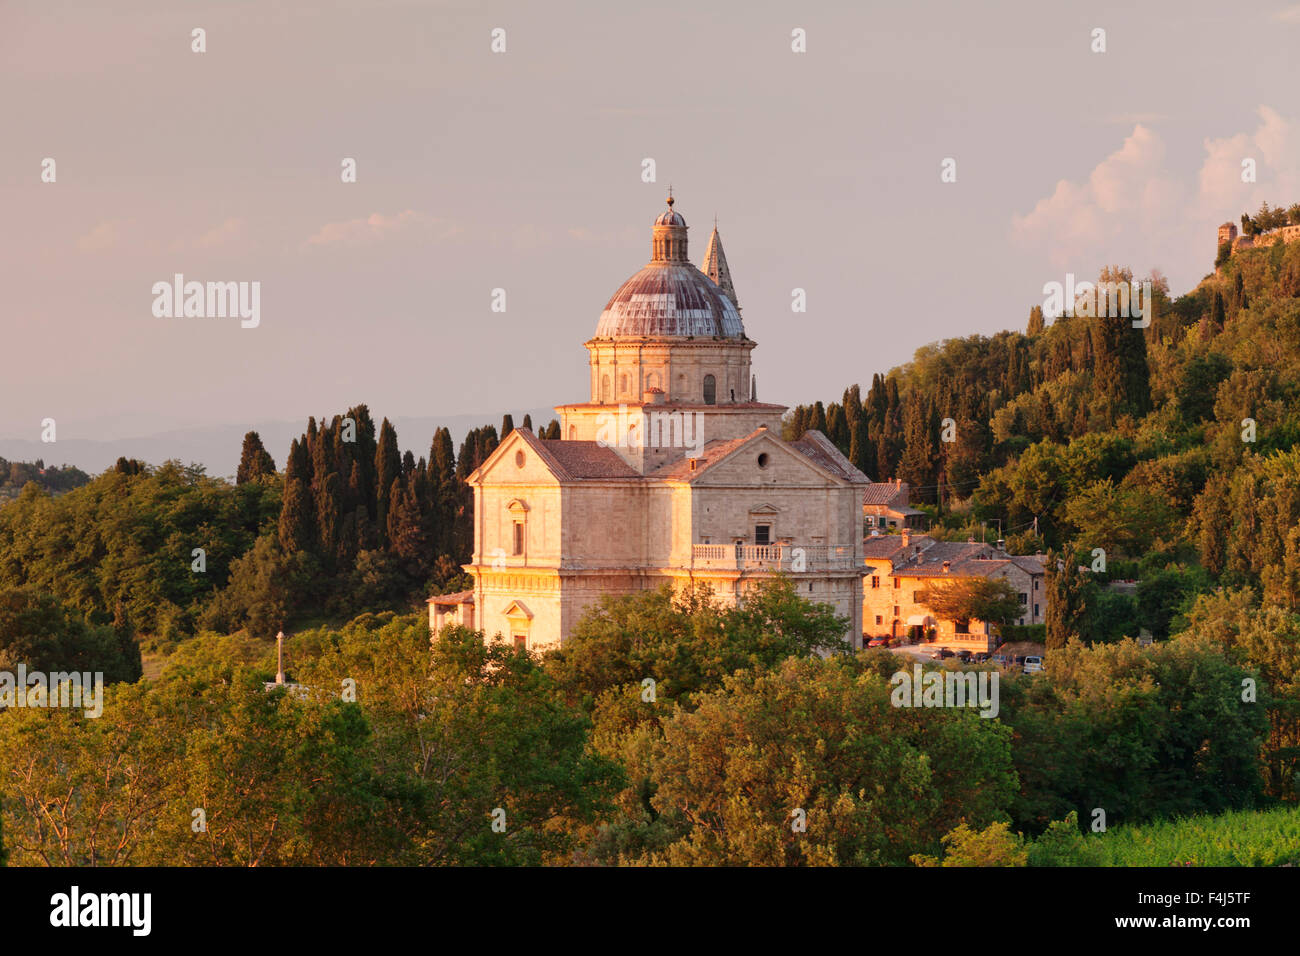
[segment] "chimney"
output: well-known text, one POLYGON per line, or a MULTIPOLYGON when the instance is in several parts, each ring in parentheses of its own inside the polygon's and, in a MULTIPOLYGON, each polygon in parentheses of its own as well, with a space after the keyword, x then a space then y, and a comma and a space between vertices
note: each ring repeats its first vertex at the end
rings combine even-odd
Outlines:
POLYGON ((688 459, 689 465, 689 470, 692 472, 696 471, 697 467, 697 458, 692 457, 688 459))
POLYGON ((951 565, 950 561, 945 560, 942 564, 943 573, 946 574, 950 573, 951 565))
POLYGON ((903 548, 909 547, 910 537, 909 530, 905 527, 901 532, 901 543, 903 548))

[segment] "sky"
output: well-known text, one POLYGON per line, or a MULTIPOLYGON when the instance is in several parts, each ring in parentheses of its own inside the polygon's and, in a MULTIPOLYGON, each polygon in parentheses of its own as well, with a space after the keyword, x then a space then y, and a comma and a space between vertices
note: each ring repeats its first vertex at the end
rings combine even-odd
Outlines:
MULTIPOLYGON (((789 404, 836 399, 844 387, 906 362, 925 343, 1023 326, 1045 283, 1094 275, 1107 262, 1164 273, 1178 295, 1212 270, 1216 226, 1260 205, 1300 202, 1300 4, 1283 2, 855 3, 747 0, 637 3, 194 0, 180 2, 0 0, 0 450, 40 439, 43 419, 56 419, 58 440, 102 442, 169 431, 333 415, 364 401, 378 418, 499 417, 586 398, 586 341, 611 293, 650 258, 650 228, 671 183, 698 265, 716 214, 753 352, 760 400, 789 404), (260 320, 156 316, 154 285, 181 273, 187 281, 260 282, 260 320), (805 289, 807 313, 791 312, 793 289, 805 289), (342 182, 343 159, 356 160, 356 182, 342 182), (956 160, 956 182, 941 182, 941 164, 956 160), (1245 158, 1255 159, 1256 182, 1241 182, 1245 158), (205 30, 206 52, 193 52, 193 29, 205 30), (44 159, 55 159, 55 182, 42 182, 44 159), (505 312, 493 312, 493 289, 505 289, 505 312)), ((402 434, 419 455, 431 436, 402 434)))

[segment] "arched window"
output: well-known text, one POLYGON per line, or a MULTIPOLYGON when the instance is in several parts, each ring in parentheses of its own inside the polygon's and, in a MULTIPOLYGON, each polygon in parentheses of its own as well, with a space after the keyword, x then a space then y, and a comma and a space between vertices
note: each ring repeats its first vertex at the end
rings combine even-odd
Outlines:
POLYGON ((660 387, 660 378, 658 373, 652 372, 648 374, 646 382, 647 389, 660 387))
POLYGON ((609 375, 603 375, 601 381, 601 398, 602 402, 607 402, 611 399, 610 391, 611 385, 609 375))
POLYGON ((569 432, 569 440, 577 440, 577 430, 575 425, 570 425, 569 432))
POLYGON ((625 374, 620 377, 620 395, 626 395, 628 391, 628 376, 625 374))
POLYGON ((705 375, 703 382, 703 394, 705 404, 712 405, 716 403, 716 382, 713 375, 705 375))

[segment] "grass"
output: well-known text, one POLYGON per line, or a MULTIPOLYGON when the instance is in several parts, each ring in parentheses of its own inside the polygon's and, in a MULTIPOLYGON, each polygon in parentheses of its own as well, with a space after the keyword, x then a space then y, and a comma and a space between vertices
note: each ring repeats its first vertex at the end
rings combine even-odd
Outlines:
POLYGON ((1300 865, 1300 806, 1262 811, 1236 811, 1214 816, 1201 816, 1116 828, 1101 836, 1087 838, 1089 847, 1098 854, 1098 864, 1104 866, 1263 866, 1300 865))

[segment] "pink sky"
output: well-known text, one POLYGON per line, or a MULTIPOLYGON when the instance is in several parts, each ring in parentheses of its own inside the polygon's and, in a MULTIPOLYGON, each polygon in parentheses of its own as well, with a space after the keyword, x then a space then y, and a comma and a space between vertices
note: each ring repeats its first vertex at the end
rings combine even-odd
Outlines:
MULTIPOLYGON (((338 412, 362 400, 381 416, 499 415, 583 398, 587 339, 608 296, 649 258, 649 229, 671 181, 699 263, 716 212, 754 354, 761 398, 788 403, 835 398, 844 386, 907 361, 917 347, 943 338, 1022 327, 1044 284, 1112 262, 1164 272, 1182 293, 1212 268, 1215 226, 1262 202, 1300 202, 1300 92, 1293 53, 1300 44, 1300 5, 1205 2, 1049 4, 680 3, 190 2, 92 3, 0 2, 0 212, 4 288, 1 438, 38 438, 43 417, 57 418, 60 438, 107 439, 183 426, 293 419, 338 412), (261 282, 261 325, 243 330, 238 320, 154 318, 150 288, 178 273, 197 280, 261 282), (1258 183, 1240 183, 1240 158, 1257 159, 1258 183), (358 183, 340 183, 342 158, 358 160, 358 183), (790 313, 792 288, 807 290, 808 314, 790 313), (944 157, 958 160, 957 183, 939 182, 944 157), (1092 28, 1107 29, 1107 53, 1090 52, 1092 28), (57 183, 40 182, 42 158, 57 160, 57 183), (192 28, 207 30, 207 53, 191 53, 192 28), (492 28, 506 29, 507 53, 490 52, 492 28), (792 29, 807 30, 807 53, 790 52, 792 29), (640 181, 644 157, 656 159, 658 182, 640 181), (489 310, 496 287, 507 289, 507 313, 489 310)), ((428 436, 402 436, 418 450, 428 436)))

